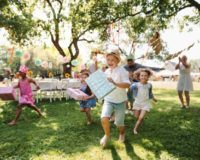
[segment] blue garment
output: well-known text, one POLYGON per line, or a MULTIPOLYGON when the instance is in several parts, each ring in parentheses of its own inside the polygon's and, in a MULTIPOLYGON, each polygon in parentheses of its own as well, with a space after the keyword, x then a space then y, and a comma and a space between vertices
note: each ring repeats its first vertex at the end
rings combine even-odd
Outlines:
MULTIPOLYGON (((136 82, 132 84, 130 88, 131 92, 132 92, 134 97, 137 97, 138 91, 138 83, 140 82, 136 82)), ((152 99, 153 98, 152 85, 151 83, 147 83, 149 86, 149 99, 152 99)))
POLYGON ((137 63, 133 63, 135 64, 131 66, 125 65, 124 68, 129 72, 134 72, 139 69, 141 68, 145 68, 146 67, 142 65, 137 63))
MULTIPOLYGON (((83 108, 92 108, 96 106, 96 97, 86 100, 84 100, 80 101, 80 107, 83 108)), ((80 90, 84 92, 85 93, 90 96, 88 93, 86 93, 87 86, 83 85, 84 86, 81 86, 80 90)))

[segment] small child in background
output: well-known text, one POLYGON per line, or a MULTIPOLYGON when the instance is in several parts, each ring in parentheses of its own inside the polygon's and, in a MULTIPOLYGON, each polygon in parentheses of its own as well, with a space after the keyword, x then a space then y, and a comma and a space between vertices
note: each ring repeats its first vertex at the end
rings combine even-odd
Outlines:
POLYGON ((130 88, 130 89, 132 92, 135 100, 133 104, 133 106, 134 114, 137 119, 137 121, 134 127, 133 132, 135 134, 139 133, 138 132, 138 128, 142 122, 143 118, 145 117, 146 113, 150 111, 151 106, 150 99, 153 99, 153 101, 157 102, 157 101, 154 96, 152 92, 152 84, 148 82, 149 79, 151 75, 151 72, 147 69, 141 69, 135 74, 137 74, 139 78, 139 82, 133 83, 130 88))
POLYGON ((22 110, 23 107, 26 106, 36 111, 39 115, 40 116, 42 116, 42 114, 39 108, 36 107, 34 103, 33 95, 31 85, 32 82, 35 85, 37 90, 41 89, 40 88, 33 79, 27 78, 26 74, 28 70, 29 69, 25 66, 21 66, 19 72, 19 74, 21 78, 18 83, 14 88, 19 88, 20 92, 19 103, 18 107, 17 105, 16 115, 15 119, 10 122, 9 125, 15 125, 17 122, 21 114, 22 110))
MULTIPOLYGON (((132 91, 131 92, 130 87, 127 92, 127 97, 128 99, 126 105, 127 109, 131 110, 131 114, 132 112, 134 99, 132 91)), ((129 77, 131 84, 131 85, 136 82, 138 82, 138 76, 136 72, 129 72, 129 77)))
POLYGON ((89 87, 85 81, 85 79, 89 77, 89 73, 85 72, 83 72, 81 76, 81 82, 82 84, 80 90, 87 94, 89 96, 85 97, 84 96, 84 100, 80 101, 80 104, 81 112, 85 112, 86 114, 87 120, 87 124, 90 125, 92 124, 91 107, 92 108, 96 106, 96 100, 95 96, 91 91, 89 87))

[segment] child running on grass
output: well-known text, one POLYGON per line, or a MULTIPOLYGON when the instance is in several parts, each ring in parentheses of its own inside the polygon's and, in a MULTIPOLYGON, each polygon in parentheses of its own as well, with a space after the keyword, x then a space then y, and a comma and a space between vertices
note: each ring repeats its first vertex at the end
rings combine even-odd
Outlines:
POLYGON ((91 91, 89 87, 85 81, 85 79, 89 77, 89 73, 85 72, 82 72, 81 78, 81 82, 82 84, 80 90, 87 94, 89 96, 85 97, 84 96, 84 100, 80 101, 80 104, 81 112, 85 112, 86 114, 87 120, 87 124, 90 125, 92 124, 91 107, 92 108, 96 106, 96 100, 95 96, 91 91))
POLYGON ((123 67, 118 66, 120 59, 119 51, 117 50, 113 50, 113 51, 108 54, 107 54, 106 58, 108 66, 109 67, 105 72, 108 78, 108 80, 116 86, 116 89, 114 90, 110 93, 104 98, 104 103, 102 108, 101 119, 103 129, 105 134, 100 141, 100 144, 104 147, 105 147, 110 137, 110 123, 109 121, 113 112, 115 113, 115 125, 118 127, 119 131, 119 141, 124 142, 125 138, 125 128, 124 124, 125 112, 125 107, 126 109, 125 103, 127 99, 126 90, 126 88, 129 88, 130 84, 128 73, 123 67))
POLYGON ((19 74, 21 78, 18 83, 14 88, 19 88, 20 92, 19 103, 17 107, 15 119, 10 122, 9 125, 15 125, 17 122, 21 114, 22 110, 23 107, 26 106, 36 111, 39 115, 40 116, 42 116, 42 114, 39 108, 36 107, 34 103, 33 95, 31 85, 32 82, 35 85, 37 90, 41 89, 40 88, 33 79, 27 78, 26 74, 28 70, 29 69, 25 66, 21 66, 19 72, 19 74))
POLYGON ((133 132, 135 134, 139 133, 138 132, 138 129, 140 125, 141 124, 143 119, 147 112, 149 112, 151 107, 150 100, 151 99, 153 99, 153 101, 157 102, 157 101, 154 96, 152 92, 152 84, 148 82, 149 79, 151 75, 151 72, 147 69, 140 69, 138 72, 138 74, 139 82, 135 83, 132 84, 130 88, 133 93, 135 100, 133 106, 134 114, 137 119, 137 121, 134 127, 133 132))

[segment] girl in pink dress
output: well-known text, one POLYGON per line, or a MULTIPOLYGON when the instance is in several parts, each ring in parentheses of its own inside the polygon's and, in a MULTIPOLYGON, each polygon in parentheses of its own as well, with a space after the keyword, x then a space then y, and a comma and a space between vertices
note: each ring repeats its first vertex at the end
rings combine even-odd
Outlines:
POLYGON ((26 106, 36 111, 39 115, 40 116, 42 116, 42 114, 40 110, 35 106, 33 96, 32 89, 30 84, 33 83, 36 87, 37 90, 40 89, 39 87, 34 80, 26 77, 26 72, 27 74, 28 68, 25 66, 21 66, 19 71, 21 79, 20 79, 18 84, 13 88, 19 88, 20 92, 19 103, 17 107, 16 114, 16 115, 15 119, 10 122, 9 125, 15 125, 17 122, 21 114, 22 110, 23 107, 26 106))

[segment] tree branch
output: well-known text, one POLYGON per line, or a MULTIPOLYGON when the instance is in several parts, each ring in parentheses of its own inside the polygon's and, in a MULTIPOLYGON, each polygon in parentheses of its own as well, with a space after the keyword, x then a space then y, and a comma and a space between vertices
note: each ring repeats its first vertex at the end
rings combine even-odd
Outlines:
POLYGON ((190 7, 194 7, 190 4, 187 5, 182 7, 175 11, 175 12, 168 15, 167 16, 168 18, 173 16, 182 10, 185 10, 183 9, 190 7))
POLYGON ((82 39, 77 40, 80 41, 85 41, 89 43, 96 42, 93 40, 87 40, 86 38, 82 38, 82 39))
POLYGON ((187 1, 193 6, 197 9, 198 9, 199 12, 200 10, 200 5, 197 1, 193 0, 185 0, 187 1))

